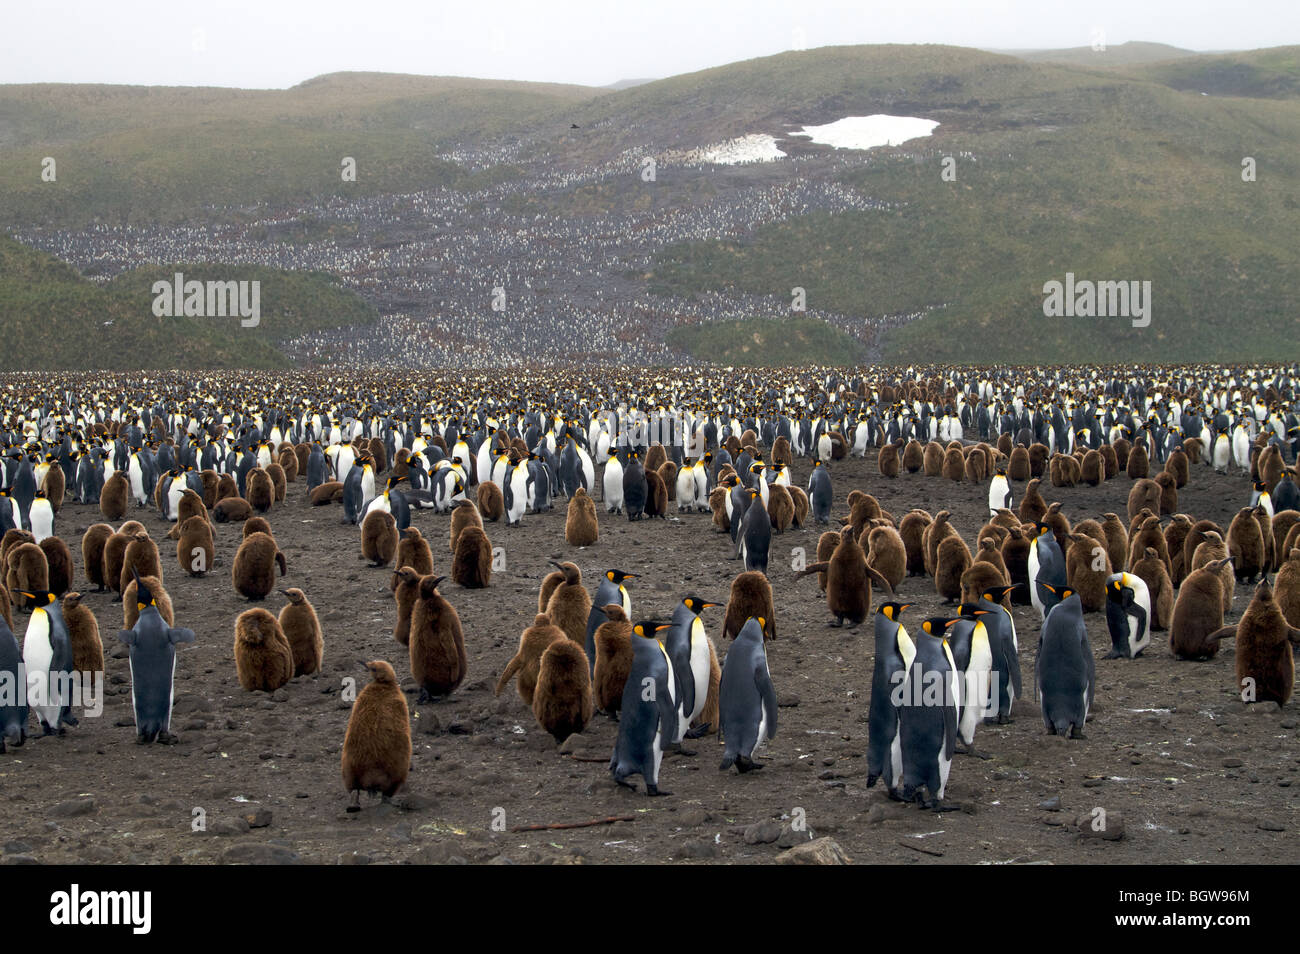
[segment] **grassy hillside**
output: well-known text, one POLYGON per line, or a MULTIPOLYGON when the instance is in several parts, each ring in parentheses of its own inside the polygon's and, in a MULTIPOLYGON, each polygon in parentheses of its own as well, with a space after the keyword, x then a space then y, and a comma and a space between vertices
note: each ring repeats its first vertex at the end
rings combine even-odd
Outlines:
POLYGON ((0 236, 0 325, 6 332, 5 348, 0 353, 0 370, 71 369, 94 367, 103 369, 244 367, 263 369, 287 365, 276 343, 313 329, 374 322, 376 311, 325 274, 281 272, 273 269, 196 265, 142 269, 122 274, 107 284, 93 284, 64 263, 0 236), (239 318, 158 318, 153 315, 152 283, 160 278, 170 281, 174 271, 182 271, 187 280, 259 280, 261 284, 261 319, 258 327, 242 328, 239 318))
POLYGON ((1134 71, 1132 75, 1158 82, 1178 90, 1217 96, 1300 99, 1300 46, 1290 46, 1216 56, 1202 56, 1149 65, 1134 71))
POLYGON ((462 141, 481 142, 527 123, 536 123, 603 92, 585 87, 362 73, 325 75, 288 90, 256 90, 44 84, 0 86, 0 200, 9 223, 72 227, 93 222, 170 222, 213 217, 206 207, 217 206, 231 213, 261 203, 287 203, 334 195, 366 195, 440 187, 465 188, 513 174, 508 166, 476 173, 437 157, 440 152, 462 141), (345 184, 340 173, 343 156, 357 160, 357 181, 345 184), (41 161, 48 155, 57 161, 57 182, 41 181, 41 161))
POLYGON ((1104 68, 1157 62, 1198 56, 1194 51, 1159 43, 1132 41, 1116 45, 1105 45, 1103 50, 1096 50, 1090 46, 1045 50, 1011 50, 991 51, 1009 54, 1032 63, 1049 63, 1090 68, 1104 68))
MULTIPOLYGON (((938 156, 919 164, 883 149, 880 161, 846 176, 846 182, 870 195, 904 204, 898 211, 807 216, 768 227, 744 242, 708 242, 670 248, 661 255, 651 284, 657 291, 682 294, 723 287, 774 295, 798 283, 807 289, 809 306, 866 317, 909 312, 944 305, 921 320, 887 333, 884 357, 894 360, 1094 361, 1139 357, 1166 360, 1300 356, 1300 259, 1292 235, 1300 201, 1300 104, 1290 101, 1214 99, 1125 78, 1022 64, 1029 79, 1022 91, 988 102, 982 98, 997 87, 987 70, 957 69, 940 83, 899 72, 896 93, 913 103, 917 114, 946 121, 925 146, 945 153, 974 152, 977 159, 958 161, 956 182, 942 182, 938 156), (1138 330, 1122 319, 1044 318, 1042 285, 1071 271, 1080 279, 1152 281, 1152 326, 1138 330), (947 123, 948 101, 979 90, 980 107, 947 123), (1241 181, 1242 156, 1257 159, 1258 181, 1241 181), (1070 75, 1071 89, 1051 88, 1061 75, 1070 75), (948 87, 949 93, 927 92, 925 86, 948 87)), ((878 100, 858 107, 876 112, 888 105, 878 100)), ((994 76, 1010 68, 989 57, 994 76)))
POLYGON ((769 367, 808 363, 838 366, 857 364, 865 358, 864 349, 854 338, 820 320, 804 318, 785 319, 756 319, 678 326, 669 333, 667 341, 670 346, 724 365, 769 367))

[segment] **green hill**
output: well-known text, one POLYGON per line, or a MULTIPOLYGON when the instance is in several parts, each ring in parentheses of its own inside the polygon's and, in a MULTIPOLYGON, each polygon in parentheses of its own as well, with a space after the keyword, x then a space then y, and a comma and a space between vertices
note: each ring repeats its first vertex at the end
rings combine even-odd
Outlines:
POLYGON ((312 329, 371 323, 378 317, 375 310, 328 275, 279 271, 267 268, 196 265, 142 269, 122 274, 106 284, 91 283, 66 264, 0 236, 0 325, 7 334, 0 358, 0 370, 73 369, 93 367, 111 371, 144 368, 276 368, 289 364, 277 344, 312 329), (154 317, 152 284, 158 280, 171 281, 174 271, 182 271, 186 280, 260 281, 260 324, 244 328, 239 318, 154 317))
POLYGON ((1198 56, 1197 52, 1160 43, 1132 41, 1116 45, 1102 44, 1103 49, 1095 49, 1091 46, 1044 50, 1001 50, 989 51, 1012 55, 1029 62, 1096 68, 1122 67, 1198 56))
POLYGON ((865 349, 852 337, 820 320, 805 318, 757 319, 679 326, 671 330, 666 341, 671 346, 722 365, 773 367, 807 363, 837 366, 857 364, 865 359, 865 349))
POLYGON ((335 195, 370 195, 440 187, 467 188, 515 174, 508 165, 475 173, 438 157, 447 148, 465 141, 481 142, 604 93, 600 90, 562 85, 346 72, 319 77, 287 90, 259 90, 47 84, 0 86, 0 196, 9 225, 77 226, 99 221, 113 224, 209 220, 263 203, 282 204, 335 195), (47 156, 56 160, 57 181, 41 181, 41 162, 47 156), (342 181, 342 158, 356 159, 356 182, 342 181))
POLYGON ((1280 99, 1300 99, 1300 45, 1213 56, 1199 56, 1168 62, 1154 63, 1133 71, 1132 75, 1158 82, 1177 90, 1220 96, 1280 99))
MULTIPOLYGON (((1181 360, 1300 356, 1300 259, 1292 236, 1300 199, 1300 104, 1290 101, 1205 97, 1126 77, 1035 65, 966 50, 934 58, 951 71, 937 73, 908 65, 916 50, 863 52, 869 77, 883 71, 894 77, 891 97, 874 98, 872 80, 865 78, 846 113, 901 111, 942 121, 933 138, 919 145, 931 158, 913 159, 910 149, 877 150, 878 161, 844 176, 842 181, 869 195, 901 204, 895 211, 808 215, 766 227, 745 240, 696 243, 665 249, 658 259, 650 287, 682 295, 728 287, 759 295, 803 285, 811 307, 867 317, 934 309, 927 317, 886 333, 883 356, 896 361, 1092 361, 1131 358, 1181 360), (1094 280, 1151 280, 1154 316, 1149 328, 1135 328, 1122 319, 1044 317, 1042 285, 1067 273, 1094 280), (941 154, 974 153, 957 161, 955 182, 941 180, 941 154), (1257 162, 1257 182, 1242 182, 1242 159, 1249 155, 1257 162)), ((771 72, 785 75, 789 64, 775 56, 771 72)), ((746 73, 763 73, 756 64, 743 64, 746 73)))

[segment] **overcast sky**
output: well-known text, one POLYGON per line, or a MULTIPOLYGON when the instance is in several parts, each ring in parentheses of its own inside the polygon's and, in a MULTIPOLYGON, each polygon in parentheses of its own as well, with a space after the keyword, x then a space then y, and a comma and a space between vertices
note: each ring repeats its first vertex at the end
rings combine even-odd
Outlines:
POLYGON ((605 85, 624 78, 662 77, 797 48, 860 43, 939 43, 1002 49, 1087 46, 1100 34, 1107 45, 1145 39, 1197 50, 1247 49, 1300 43, 1300 8, 1295 0, 929 0, 925 2, 862 0, 578 0, 548 3, 489 0, 239 0, 200 3, 189 0, 65 0, 44 4, 0 0, 0 82, 82 82, 284 88, 316 75, 341 70, 368 70, 605 85))

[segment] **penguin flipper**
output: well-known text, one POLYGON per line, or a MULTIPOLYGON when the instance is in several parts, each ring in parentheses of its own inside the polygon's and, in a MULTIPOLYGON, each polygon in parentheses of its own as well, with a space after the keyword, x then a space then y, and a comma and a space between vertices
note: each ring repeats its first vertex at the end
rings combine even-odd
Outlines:
POLYGON ((134 630, 120 630, 118 634, 118 639, 127 645, 128 648, 133 646, 135 641, 135 634, 134 630))
POLYGON ((1206 637, 1206 641, 1216 643, 1223 639, 1234 639, 1237 635, 1237 624, 1225 626, 1213 632, 1206 637))
POLYGON ((196 641, 196 635, 193 630, 186 628, 172 628, 167 631, 171 644, 190 643, 196 641))
POLYGON ((882 586, 892 595, 894 594, 894 589, 888 580, 874 568, 868 564, 866 567, 866 574, 882 586))
POLYGON ((760 696, 767 720, 766 733, 768 739, 775 738, 777 729, 777 712, 778 708, 775 690, 766 666, 760 666, 755 669, 755 683, 760 696))
POLYGON ((795 574, 795 580, 800 579, 814 573, 823 572, 828 570, 830 563, 829 561, 823 561, 818 563, 806 566, 803 570, 795 574))

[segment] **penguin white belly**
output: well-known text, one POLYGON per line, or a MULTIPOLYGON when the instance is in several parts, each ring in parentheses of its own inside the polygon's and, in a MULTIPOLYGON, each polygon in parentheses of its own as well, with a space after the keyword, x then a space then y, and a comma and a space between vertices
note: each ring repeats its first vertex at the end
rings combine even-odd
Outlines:
POLYGON ((178 511, 179 503, 186 485, 180 477, 173 480, 168 492, 168 511, 167 515, 168 519, 174 521, 178 519, 178 511))
POLYGON ((258 449, 257 458, 258 466, 265 469, 271 464, 271 455, 268 447, 263 446, 258 449))
POLYGON ((613 512, 621 510, 624 504, 623 487, 623 469, 616 459, 612 459, 606 466, 603 477, 604 491, 604 500, 606 512, 613 512))
POLYGON ((1230 448, 1228 439, 1226 435, 1221 434, 1216 440, 1214 445, 1213 460, 1213 465, 1216 470, 1225 473, 1229 462, 1230 448))
POLYGON ((41 724, 54 726, 57 721, 59 708, 52 696, 50 681, 50 669, 53 657, 53 648, 50 640, 49 617, 44 611, 35 611, 29 622, 23 643, 23 661, 26 672, 26 687, 29 707, 35 711, 41 724))
POLYGON ((512 475, 510 484, 512 493, 512 501, 508 516, 508 524, 518 524, 527 506, 526 468, 516 468, 512 475))
POLYGON ((133 457, 128 467, 128 471, 132 494, 138 505, 143 506, 146 502, 146 496, 143 486, 143 475, 138 460, 133 457))
POLYGON ((896 722, 894 735, 890 748, 890 759, 892 770, 890 781, 890 788, 897 791, 901 785, 903 770, 902 763, 901 732, 896 722))
POLYGON ((36 498, 32 503, 29 513, 31 527, 30 528, 37 544, 54 535, 53 530, 53 521, 54 517, 52 507, 47 499, 36 498))
POLYGON ((752 759, 760 746, 767 740, 767 717, 766 708, 764 707, 759 721, 755 743, 748 756, 752 759))
POLYGON ((684 466, 679 471, 676 482, 676 493, 679 512, 693 509, 695 505, 694 493, 695 489, 694 469, 688 466, 684 466))
POLYGON ((700 716, 706 704, 711 665, 707 637, 701 633, 692 637, 690 663, 694 684, 694 706, 686 721, 688 725, 692 723, 700 716))
POLYGON ((697 511, 708 509, 708 475, 706 466, 701 461, 693 469, 695 473, 695 498, 697 511))
POLYGON ((1028 580, 1032 605, 1042 618, 1045 613, 1045 607, 1041 600, 1037 589, 1036 582, 1040 569, 1036 543, 1031 543, 1031 547, 1028 562, 1028 580))

